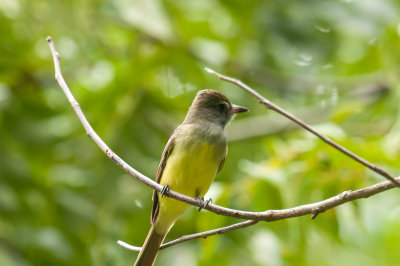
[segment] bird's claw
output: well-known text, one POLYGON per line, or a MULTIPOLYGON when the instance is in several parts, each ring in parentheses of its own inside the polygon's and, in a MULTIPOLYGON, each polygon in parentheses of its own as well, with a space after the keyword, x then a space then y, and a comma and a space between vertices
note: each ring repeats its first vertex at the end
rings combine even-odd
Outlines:
POLYGON ((203 202, 203 206, 200 206, 198 209, 199 212, 204 208, 210 203, 212 203, 212 198, 210 198, 207 200, 204 199, 204 197, 200 198, 197 196, 195 197, 199 199, 203 202))
POLYGON ((165 185, 162 189, 160 193, 162 197, 169 191, 169 185, 165 185))

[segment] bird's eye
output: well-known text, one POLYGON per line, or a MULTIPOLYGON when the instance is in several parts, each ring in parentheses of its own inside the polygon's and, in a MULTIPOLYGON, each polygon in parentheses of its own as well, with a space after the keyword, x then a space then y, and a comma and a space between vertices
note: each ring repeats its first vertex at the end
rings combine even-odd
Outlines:
POLYGON ((222 103, 218 105, 218 109, 221 111, 225 111, 226 107, 226 105, 222 103))

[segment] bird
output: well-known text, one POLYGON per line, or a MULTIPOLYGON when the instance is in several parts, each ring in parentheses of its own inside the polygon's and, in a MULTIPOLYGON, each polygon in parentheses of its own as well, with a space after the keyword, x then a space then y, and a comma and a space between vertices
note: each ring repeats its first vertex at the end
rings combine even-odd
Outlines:
MULTIPOLYGON (((218 91, 208 89, 199 91, 196 95, 183 122, 174 130, 163 151, 156 176, 156 182, 163 186, 163 191, 170 189, 188 196, 202 199, 206 203, 204 197, 215 177, 221 170, 224 164, 227 153, 227 142, 224 129, 234 115, 248 111, 247 108, 232 104, 224 94, 218 91)), ((190 205, 169 197, 164 197, 163 193, 158 193, 154 189, 152 198, 153 202, 151 213, 151 226, 134 266, 150 266, 154 263, 161 245, 169 231, 182 214, 190 205)))

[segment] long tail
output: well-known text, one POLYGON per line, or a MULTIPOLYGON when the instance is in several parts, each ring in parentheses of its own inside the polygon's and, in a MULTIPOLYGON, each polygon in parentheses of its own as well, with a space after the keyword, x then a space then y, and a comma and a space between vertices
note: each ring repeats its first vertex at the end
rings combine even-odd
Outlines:
POLYGON ((155 231, 154 226, 155 225, 152 225, 140 252, 136 260, 134 265, 137 266, 152 266, 155 260, 160 247, 166 235, 167 234, 160 234, 155 231))

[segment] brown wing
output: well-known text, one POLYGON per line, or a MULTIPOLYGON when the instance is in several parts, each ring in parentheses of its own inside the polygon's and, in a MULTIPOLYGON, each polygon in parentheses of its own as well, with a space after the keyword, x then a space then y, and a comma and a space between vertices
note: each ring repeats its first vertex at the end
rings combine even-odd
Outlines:
POLYGON ((226 138, 224 141, 225 149, 225 155, 223 159, 221 161, 219 165, 218 172, 217 170, 217 174, 221 171, 224 165, 226 157, 228 151, 228 147, 226 142, 226 138))
MULTIPOLYGON (((158 169, 155 181, 159 184, 168 158, 172 152, 173 151, 175 138, 173 134, 167 143, 166 147, 164 149, 160 163, 158 169)), ((157 216, 158 210, 158 197, 157 192, 155 189, 153 192, 153 199, 152 197, 153 202, 151 214, 151 223, 153 224, 157 216)))
POLYGON ((219 166, 217 173, 218 174, 222 169, 224 165, 225 161, 225 157, 226 158, 225 156, 220 163, 219 166))

